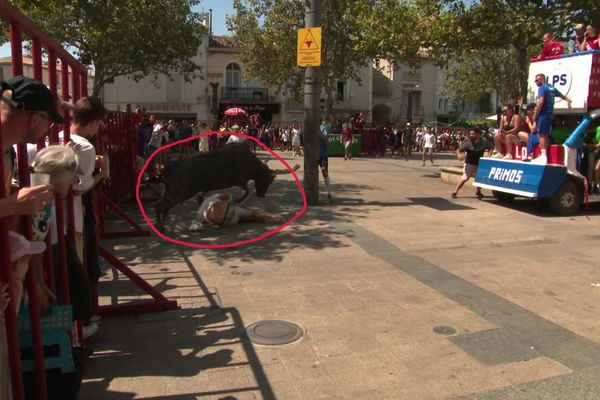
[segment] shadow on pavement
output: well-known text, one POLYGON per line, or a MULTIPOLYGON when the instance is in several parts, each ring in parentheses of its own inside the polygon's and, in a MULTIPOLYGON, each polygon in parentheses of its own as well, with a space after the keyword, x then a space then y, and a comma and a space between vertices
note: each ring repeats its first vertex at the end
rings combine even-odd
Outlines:
MULTIPOLYGON (((358 197, 360 193, 372 189, 368 186, 353 184, 337 184, 332 186, 335 202, 329 205, 324 198, 321 206, 312 208, 292 225, 273 235, 252 244, 225 249, 194 249, 189 251, 199 251, 211 261, 221 265, 233 259, 244 261, 268 260, 279 261, 291 250, 301 247, 315 250, 347 246, 342 242, 340 233, 323 223, 330 220, 349 221, 367 217, 370 211, 366 208, 356 208, 351 202, 355 201, 367 205, 358 197)), ((173 208, 165 235, 175 239, 198 244, 226 244, 255 238, 277 228, 277 224, 247 222, 225 228, 202 228, 199 232, 193 233, 189 231, 191 220, 195 218, 198 206, 195 200, 190 200, 173 208)), ((125 264, 181 262, 181 246, 164 241, 153 236, 128 239, 125 245, 119 245, 117 241, 105 241, 114 245, 115 252, 125 264)), ((280 213, 288 219, 297 214, 302 208, 301 196, 295 184, 290 181, 275 181, 266 199, 258 199, 251 195, 245 207, 260 207, 274 213, 280 213)), ((152 203, 146 203, 145 208, 153 219, 152 203)), ((139 210, 132 210, 134 219, 141 220, 139 210)))
MULTIPOLYGON (((86 381, 82 390, 82 398, 99 398, 109 400, 127 400, 140 397, 136 392, 118 392, 110 389, 111 381, 116 378, 143 378, 163 377, 165 382, 141 380, 148 385, 158 385, 157 392, 164 385, 164 395, 143 399, 194 399, 205 396, 236 400, 236 394, 252 391, 259 392, 264 399, 276 399, 273 391, 253 346, 244 336, 245 323, 236 307, 221 308, 219 299, 206 285, 183 250, 175 249, 195 279, 194 291, 199 291, 207 305, 202 307, 103 320, 102 329, 95 338, 96 342, 85 376, 86 381), (218 370, 226 367, 235 367, 240 379, 230 379, 226 382, 214 382, 214 378, 205 377, 210 370, 218 370), (186 381, 176 378, 194 378, 186 381), (119 332, 126 325, 126 332, 119 332), (227 345, 227 350, 218 348, 227 345), (197 391, 204 386, 206 390, 197 391)), ((168 289, 165 279, 156 288, 162 291, 168 289)), ((131 291, 125 293, 131 295, 131 291)))
POLYGON ((143 377, 146 385, 156 385, 157 389, 152 391, 167 394, 143 399, 194 399, 200 396, 219 396, 235 399, 236 393, 252 391, 259 392, 264 399, 275 399, 274 393, 251 343, 243 338, 244 322, 235 308, 216 309, 208 307, 182 310, 105 320, 94 345, 94 351, 87 369, 81 398, 94 398, 110 400, 127 400, 140 397, 134 385, 128 392, 110 390, 111 381, 115 379, 143 377), (240 377, 238 383, 222 382, 210 382, 210 371, 226 367, 239 367, 240 377), (117 329, 128 324, 127 334, 118 334, 117 329), (244 378, 244 366, 251 372, 249 383, 244 378), (148 381, 148 377, 164 377, 164 381, 148 381), (218 349, 226 344, 229 349, 218 349), (198 377, 192 380, 176 379, 198 377), (159 389, 166 384, 163 392, 159 389))
POLYGON ((589 216, 600 216, 600 201, 590 202, 589 204, 589 208, 584 204, 574 216, 566 217, 555 214, 550 208, 548 202, 543 200, 537 200, 526 198, 517 198, 511 201, 500 201, 492 198, 488 201, 499 206, 540 217, 563 218, 579 218, 589 216))

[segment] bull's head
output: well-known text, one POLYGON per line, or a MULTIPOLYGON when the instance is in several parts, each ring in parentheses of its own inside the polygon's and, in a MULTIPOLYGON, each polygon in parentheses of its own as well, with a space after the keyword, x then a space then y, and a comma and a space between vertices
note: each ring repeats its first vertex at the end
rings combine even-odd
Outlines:
MULTIPOLYGON (((261 198, 265 197, 268 188, 277 176, 278 175, 288 174, 292 172, 286 168, 273 170, 267 167, 265 169, 265 173, 261 174, 255 181, 256 195, 261 198)), ((293 167, 293 171, 297 171, 301 165, 297 164, 293 167)))

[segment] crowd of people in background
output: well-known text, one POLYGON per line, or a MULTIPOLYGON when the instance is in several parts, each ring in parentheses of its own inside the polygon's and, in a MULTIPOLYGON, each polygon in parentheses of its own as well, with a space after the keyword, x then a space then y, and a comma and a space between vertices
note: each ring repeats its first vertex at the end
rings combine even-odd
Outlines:
MULTIPOLYGON (((303 126, 296 121, 288 122, 263 122, 258 118, 239 117, 225 118, 218 124, 212 124, 206 121, 163 119, 154 115, 148 114, 142 109, 137 109, 134 123, 139 134, 139 153, 147 158, 163 146, 192 137, 197 137, 210 131, 218 131, 222 135, 207 135, 172 147, 170 153, 176 153, 182 156, 189 154, 192 150, 203 152, 217 148, 233 141, 245 141, 254 152, 258 147, 254 141, 245 139, 246 135, 252 137, 275 151, 290 152, 293 157, 303 157, 304 133, 303 126)), ((355 141, 355 137, 363 128, 370 129, 375 134, 375 156, 379 157, 391 153, 392 158, 402 158, 406 160, 414 153, 455 152, 468 137, 468 129, 463 127, 452 127, 424 126, 403 122, 367 125, 362 114, 344 118, 333 118, 329 120, 331 134, 340 136, 340 141, 344 149, 344 158, 349 161, 352 157, 351 148, 355 141)), ((489 135, 486 127, 478 126, 474 128, 483 135, 489 135)), ((155 162, 164 161, 165 154, 160 153, 155 162)))

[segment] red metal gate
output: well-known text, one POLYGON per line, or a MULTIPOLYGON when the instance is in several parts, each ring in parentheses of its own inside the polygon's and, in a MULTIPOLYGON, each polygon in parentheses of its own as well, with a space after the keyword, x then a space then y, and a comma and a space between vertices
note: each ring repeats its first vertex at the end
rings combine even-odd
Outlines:
MULTIPOLYGON (((55 96, 61 95, 64 101, 75 101, 88 94, 88 72, 85 66, 79 63, 57 42, 39 29, 27 18, 5 0, 0 0, 0 16, 10 28, 10 40, 12 52, 12 76, 23 75, 24 70, 23 45, 24 40, 30 41, 33 73, 33 78, 44 82, 55 96), (47 57, 43 58, 44 51, 47 57)), ((99 190, 102 201, 100 209, 110 208, 124 213, 116 204, 124 198, 126 192, 134 192, 136 178, 134 145, 135 135, 131 125, 130 113, 114 113, 108 117, 108 130, 99 136, 97 149, 99 154, 109 154, 112 162, 112 179, 99 190)), ((34 287, 36 283, 34 274, 30 272, 27 276, 26 286, 29 297, 29 310, 33 347, 36 382, 35 389, 37 399, 44 400, 48 398, 45 372, 39 301, 34 287)), ((25 396, 20 356, 17 316, 14 307, 14 286, 11 285, 12 300, 5 312, 5 326, 7 335, 10 375, 13 399, 23 400, 25 396)), ((137 304, 120 304, 114 309, 105 309, 104 314, 151 311, 176 308, 176 302, 167 299, 114 257, 101 246, 98 253, 149 293, 155 299, 137 304)), ((51 290, 62 286, 63 302, 69 304, 66 242, 63 234, 57 236, 60 265, 53 265, 51 231, 46 236, 47 249, 44 258, 44 270, 47 283, 51 290), (54 268, 59 268, 60 281, 54 282, 54 268)), ((0 279, 4 282, 13 282, 7 218, 0 218, 0 279)), ((68 233, 74 235, 73 197, 69 195, 67 203, 67 209, 63 210, 63 202, 55 198, 57 232, 65 232, 63 214, 67 211, 68 233)), ((26 145, 18 145, 19 184, 22 188, 30 185, 26 145)), ((4 147, 0 153, 0 174, 3 178, 0 187, 0 199, 8 196, 4 183, 4 147)), ((31 239, 32 231, 31 216, 23 216, 21 223, 25 237, 31 239)), ((65 122, 63 126, 65 142, 70 138, 69 111, 63 111, 65 122)), ((50 132, 49 143, 58 143, 59 127, 55 125, 50 132)), ((132 220, 136 234, 148 234, 132 220)), ((2 124, 0 120, 0 143, 2 143, 2 124)), ((78 336, 76 329, 71 335, 76 341, 78 336)), ((37 148, 45 146, 45 140, 41 140, 37 148)))
MULTIPOLYGON (((62 99, 69 101, 70 94, 74 101, 87 94, 87 69, 77 61, 55 41, 39 29, 16 9, 5 1, 0 1, 0 17, 10 26, 10 40, 12 52, 12 76, 23 75, 23 62, 22 45, 24 36, 31 41, 33 78, 43 81, 44 67, 42 56, 42 48, 47 51, 47 83, 53 94, 58 95, 58 80, 62 83, 62 99), (69 83, 73 89, 69 91, 69 83), (60 69, 60 79, 58 74, 60 69)), ((29 308, 34 355, 36 382, 36 394, 38 399, 46 399, 47 395, 38 298, 34 285, 36 284, 34 274, 30 271, 27 277, 27 289, 29 297, 29 308)), ((24 391, 21 370, 16 314, 12 304, 15 300, 13 296, 5 315, 5 323, 7 335, 11 383, 14 399, 24 399, 24 391)), ((0 275, 3 281, 13 283, 12 274, 7 219, 0 219, 0 247, 2 251, 2 262, 0 266, 0 275)), ((65 302, 69 302, 68 293, 65 244, 63 235, 58 235, 60 254, 61 283, 65 302)), ((18 162, 20 174, 19 179, 20 186, 29 186, 29 178, 26 145, 19 145, 19 158, 18 162)), ((63 232, 62 222, 63 218, 62 201, 56 201, 57 232, 63 232)), ((32 233, 31 216, 24 216, 22 222, 25 236, 30 240, 32 233)), ((48 277, 54 276, 50 253, 45 256, 45 272, 48 277)), ((58 142, 58 126, 51 129, 50 142, 58 142)), ((65 111, 65 140, 69 139, 68 112, 65 111)), ((73 213, 71 207, 68 217, 69 225, 73 227, 73 213)), ((0 197, 7 196, 3 181, 0 190, 0 197)), ((0 171, 4 177, 2 156, 3 151, 0 155, 0 171)), ((50 287, 55 286, 55 282, 49 278, 50 287)), ((49 233, 46 239, 49 245, 51 239, 49 233)), ((70 196, 69 204, 73 204, 70 196)), ((49 246, 47 252, 52 251, 49 246)))

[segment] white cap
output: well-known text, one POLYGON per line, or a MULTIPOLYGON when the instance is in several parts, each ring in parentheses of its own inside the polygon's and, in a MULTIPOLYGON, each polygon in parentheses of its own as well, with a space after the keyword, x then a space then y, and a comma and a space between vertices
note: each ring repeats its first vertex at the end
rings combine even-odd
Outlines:
POLYGON ((11 263, 12 263, 27 255, 31 255, 43 253, 46 249, 46 244, 41 241, 29 241, 23 236, 17 233, 10 231, 9 233, 10 241, 11 259, 11 263))

